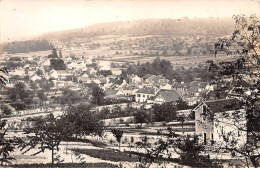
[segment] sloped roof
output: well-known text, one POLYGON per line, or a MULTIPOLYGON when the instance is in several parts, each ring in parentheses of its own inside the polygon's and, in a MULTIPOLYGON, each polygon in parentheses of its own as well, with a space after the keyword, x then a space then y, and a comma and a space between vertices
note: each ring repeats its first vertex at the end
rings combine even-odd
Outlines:
POLYGON ((57 70, 55 71, 59 74, 67 74, 69 73, 65 70, 57 70))
POLYGON ((189 88, 189 91, 194 92, 198 92, 199 88, 200 87, 194 86, 193 86, 189 88))
POLYGON ((242 102, 240 100, 233 98, 235 99, 225 99, 210 101, 204 102, 209 108, 212 112, 216 113, 220 112, 236 110, 241 109, 242 105, 242 102))
POLYGON ((117 90, 110 89, 105 91, 105 95, 108 96, 116 95, 117 91, 117 90))
POLYGON ((184 88, 184 85, 180 83, 177 82, 173 84, 173 87, 176 88, 184 88))
POLYGON ((162 91, 158 94, 161 95, 163 97, 166 102, 171 102, 176 101, 180 98, 182 98, 176 90, 170 90, 168 91, 162 91))
POLYGON ((147 74, 141 78, 146 79, 147 79, 152 76, 154 75, 148 74, 147 74))
POLYGON ((151 94, 155 94, 155 89, 152 87, 145 87, 140 89, 135 93, 151 94))

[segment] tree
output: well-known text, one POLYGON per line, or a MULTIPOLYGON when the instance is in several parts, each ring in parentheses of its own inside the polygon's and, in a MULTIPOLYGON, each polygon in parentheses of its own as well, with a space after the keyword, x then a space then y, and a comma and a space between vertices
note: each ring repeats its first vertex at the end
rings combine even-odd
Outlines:
POLYGON ((39 91, 37 95, 42 103, 42 101, 47 101, 48 99, 48 98, 43 91, 39 91))
POLYGON ((159 104, 155 104, 153 107, 154 115, 154 120, 157 121, 161 122, 162 121, 170 121, 176 118, 176 109, 172 103, 168 102, 169 103, 164 103, 160 105, 159 104))
POLYGON ((3 103, 0 103, 0 110, 1 110, 3 115, 8 116, 12 114, 12 109, 11 111, 10 107, 3 103))
MULTIPOLYGON (((7 120, 2 120, 1 115, 0 116, 0 159, 1 165, 2 167, 4 163, 11 163, 10 160, 14 160, 14 158, 12 157, 10 157, 10 152, 14 151, 15 145, 17 145, 18 140, 14 138, 10 138, 6 139, 5 136, 7 131, 7 127, 6 129, 5 127, 7 123, 7 120)), ((6 76, 7 75, 2 75, 2 73, 4 74, 8 74, 7 68, 1 68, 0 71, 1 75, 0 76, 0 85, 5 85, 7 81, 6 76)), ((10 114, 9 111, 9 110, 4 109, 3 112, 4 115, 10 114)), ((1 108, 3 107, 1 103, 1 108)))
POLYGON ((72 104, 76 104, 84 101, 83 97, 77 92, 69 89, 67 88, 66 88, 62 90, 63 94, 62 92, 62 96, 61 96, 56 99, 60 102, 59 103, 64 105, 66 104, 70 105, 72 104))
POLYGON ((1 68, 0 69, 0 75, 1 73, 0 78, 0 83, 1 85, 5 85, 8 80, 7 80, 5 75, 8 74, 7 68, 5 67, 1 68))
POLYGON ((36 120, 35 120, 32 128, 28 128, 24 130, 25 134, 27 134, 27 138, 29 138, 28 142, 24 141, 24 142, 20 144, 22 154, 26 153, 32 149, 37 147, 38 146, 39 151, 31 155, 36 155, 40 153, 44 153, 46 149, 51 151, 51 155, 52 161, 51 159, 52 166, 54 163, 54 151, 57 150, 58 152, 60 143, 66 135, 66 133, 63 128, 64 124, 60 118, 54 118, 53 114, 50 114, 48 117, 44 118, 40 117, 36 120))
POLYGON ((104 92, 99 86, 95 86, 92 91, 92 103, 96 105, 102 105, 104 100, 105 93, 104 92))
POLYGON ((141 123, 141 127, 142 129, 142 124, 145 123, 149 122, 150 119, 149 114, 147 114, 145 110, 139 110, 135 112, 134 117, 136 123, 141 123))
POLYGON ((120 149, 121 139, 123 135, 123 131, 119 129, 112 129, 111 132, 114 136, 119 144, 119 151, 120 149))
POLYGON ((70 106, 65 112, 63 117, 62 118, 62 122, 66 124, 64 128, 69 134, 68 138, 75 136, 76 138, 88 135, 102 136, 104 127, 102 122, 99 117, 96 116, 95 113, 91 112, 91 106, 87 104, 81 104, 74 106, 70 106))
POLYGON ((66 68, 66 66, 64 62, 61 58, 52 58, 50 61, 50 68, 56 70, 65 70, 66 68))
POLYGON ((185 110, 190 108, 188 104, 186 103, 188 102, 186 102, 182 99, 181 98, 176 101, 176 106, 177 110, 185 110))
POLYGON ((19 104, 27 106, 31 105, 33 101, 34 93, 33 91, 28 90, 25 84, 21 82, 19 82, 15 84, 13 88, 9 88, 8 91, 8 97, 12 102, 11 106, 13 106, 19 104))
POLYGON ((60 58, 64 57, 62 56, 62 52, 63 51, 59 50, 59 58, 60 58))
MULTIPOLYGON (((231 132, 222 135, 226 146, 222 147, 218 151, 224 150, 228 151, 235 158, 241 158, 241 155, 246 161, 241 160, 246 166, 251 167, 249 166, 260 167, 260 152, 258 147, 260 136, 260 129, 259 131, 260 123, 260 111, 258 106, 260 101, 258 93, 252 90, 256 90, 260 82, 259 77, 260 72, 259 68, 260 60, 259 52, 260 38, 260 23, 259 18, 254 15, 247 17, 243 15, 235 15, 234 18, 236 25, 235 30, 230 38, 220 38, 215 45, 215 53, 216 57, 219 52, 225 53, 229 56, 235 58, 235 60, 227 64, 233 68, 233 69, 227 72, 225 67, 219 71, 221 75, 232 75, 235 83, 247 76, 250 77, 254 77, 258 78, 256 82, 250 85, 251 92, 248 94, 241 92, 240 96, 242 99, 242 104, 246 111, 246 121, 243 122, 243 118, 239 112, 235 112, 231 115, 227 115, 223 113, 226 119, 233 119, 234 123, 231 125, 241 132, 241 134, 246 134, 247 142, 242 146, 237 146, 238 141, 233 139, 235 135, 231 132)), ((221 82, 221 77, 216 81, 221 82)))

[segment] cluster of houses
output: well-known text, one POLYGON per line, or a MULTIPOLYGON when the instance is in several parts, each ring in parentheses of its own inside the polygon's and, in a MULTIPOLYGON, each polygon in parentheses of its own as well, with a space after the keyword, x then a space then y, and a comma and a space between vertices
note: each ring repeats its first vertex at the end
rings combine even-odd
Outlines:
MULTIPOLYGON (((195 133, 200 136, 199 140, 205 144, 211 144, 224 138, 222 133, 234 132, 233 138, 237 138, 246 143, 246 137, 245 132, 241 132, 233 124, 227 124, 234 121, 229 118, 221 116, 222 112, 229 113, 232 117, 232 112, 239 111, 241 114, 241 118, 240 126, 246 124, 245 115, 245 110, 240 103, 241 94, 259 93, 259 86, 254 89, 249 88, 259 79, 246 76, 238 83, 232 83, 233 78, 229 77, 223 78, 223 85, 218 85, 212 82, 204 82, 196 78, 191 83, 177 82, 174 80, 169 80, 161 75, 154 75, 148 74, 141 77, 137 75, 128 75, 122 80, 120 76, 125 69, 122 62, 117 63, 117 68, 111 66, 112 61, 100 60, 95 60, 83 57, 74 59, 70 57, 64 57, 63 59, 66 66, 66 70, 46 70, 50 65, 50 60, 45 56, 38 56, 40 57, 23 58, 23 61, 26 62, 25 66, 16 68, 9 73, 8 77, 11 78, 15 76, 22 78, 20 81, 25 82, 25 76, 32 82, 44 79, 52 81, 54 85, 50 91, 57 90, 67 87, 76 89, 84 87, 87 88, 87 85, 94 83, 104 90, 105 98, 116 99, 127 99, 136 103, 141 104, 147 108, 151 108, 152 104, 161 104, 167 102, 175 104, 177 100, 184 100, 189 106, 197 105, 193 110, 195 117, 195 133), (224 96, 216 98, 215 89, 223 88, 224 96), (105 71, 111 73, 104 76, 100 71, 105 71), (213 113, 215 118, 211 119, 208 116, 213 113), (234 104, 229 108, 225 107, 234 104)), ((9 79, 8 87, 12 87, 18 79, 9 79)))

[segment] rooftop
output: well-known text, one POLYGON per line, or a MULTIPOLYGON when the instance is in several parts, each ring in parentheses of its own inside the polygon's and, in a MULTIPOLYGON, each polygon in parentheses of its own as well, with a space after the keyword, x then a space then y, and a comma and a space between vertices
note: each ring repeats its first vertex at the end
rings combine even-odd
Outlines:
POLYGON ((136 93, 150 94, 155 94, 156 93, 154 88, 152 87, 146 87, 139 89, 136 93))
POLYGON ((227 111, 238 110, 242 108, 242 102, 240 100, 233 98, 235 99, 223 99, 211 101, 209 101, 203 102, 207 105, 211 111, 215 113, 227 111))
POLYGON ((176 90, 170 90, 168 91, 162 91, 158 94, 161 95, 163 97, 166 102, 171 102, 179 100, 181 98, 182 98, 176 90))

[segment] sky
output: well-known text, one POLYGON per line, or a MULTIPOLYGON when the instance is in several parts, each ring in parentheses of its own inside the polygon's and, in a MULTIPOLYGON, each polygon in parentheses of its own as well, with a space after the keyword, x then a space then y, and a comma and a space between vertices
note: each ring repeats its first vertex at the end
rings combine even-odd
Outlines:
POLYGON ((26 37, 39 35, 43 33, 57 31, 86 27, 97 23, 101 23, 117 21, 129 21, 143 19, 161 19, 168 18, 176 19, 184 17, 192 18, 227 17, 231 17, 235 14, 243 14, 248 15, 255 14, 260 17, 260 0, 0 0, 0 41, 11 41, 20 39, 26 37))

